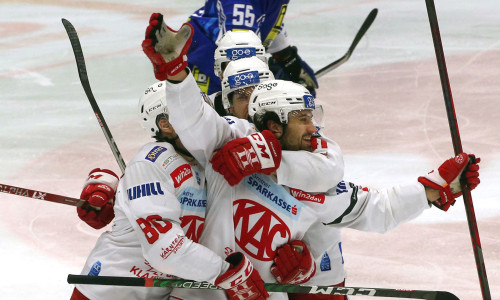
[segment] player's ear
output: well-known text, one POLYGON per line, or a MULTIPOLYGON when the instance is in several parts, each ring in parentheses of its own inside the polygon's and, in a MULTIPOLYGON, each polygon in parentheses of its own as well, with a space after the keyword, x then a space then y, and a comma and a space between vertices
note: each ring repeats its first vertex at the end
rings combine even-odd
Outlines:
POLYGON ((268 120, 267 123, 267 129, 271 131, 275 136, 278 139, 280 139, 283 133, 283 126, 275 121, 273 120, 268 120))

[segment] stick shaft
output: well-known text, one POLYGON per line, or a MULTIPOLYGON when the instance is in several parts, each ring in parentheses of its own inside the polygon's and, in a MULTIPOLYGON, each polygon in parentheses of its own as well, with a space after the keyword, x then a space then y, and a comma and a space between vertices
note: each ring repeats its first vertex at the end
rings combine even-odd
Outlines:
MULTIPOLYGON (((317 294, 348 295, 383 297, 438 300, 454 300, 459 298, 448 292, 438 291, 406 290, 387 289, 377 288, 354 287, 316 286, 296 285, 286 284, 265 283, 264 285, 267 291, 272 292, 298 293, 317 294)), ((74 275, 69 274, 67 279, 68 283, 73 284, 115 285, 122 286, 160 287, 219 290, 218 286, 205 282, 199 282, 187 280, 169 279, 148 279, 132 277, 96 276, 74 275)))
MULTIPOLYGON (((463 152, 453 100, 445 59, 438 23, 434 2, 433 0, 426 0, 427 9, 436 56, 440 77, 449 124, 455 155, 463 152)), ((479 235, 470 189, 463 183, 461 186, 463 192, 463 196, 469 228, 478 274, 483 299, 492 299, 489 288, 479 235)))
POLYGON ((358 31, 348 50, 345 55, 333 62, 322 68, 315 73, 316 78, 319 78, 329 72, 337 68, 344 63, 347 62, 357 45, 370 27, 375 19, 379 9, 373 9, 366 18, 362 25, 358 31))
POLYGON ((63 204, 85 208, 88 206, 88 202, 82 199, 73 198, 45 192, 24 188, 4 184, 0 184, 0 192, 2 192, 20 196, 31 198, 39 200, 49 201, 63 204))
POLYGON ((95 99, 92 92, 87 73, 83 53, 79 39, 76 31, 72 24, 67 19, 62 19, 62 22, 68 35, 74 54, 81 83, 100 126, 104 134, 116 160, 122 172, 124 174, 126 165, 110 131, 95 99))

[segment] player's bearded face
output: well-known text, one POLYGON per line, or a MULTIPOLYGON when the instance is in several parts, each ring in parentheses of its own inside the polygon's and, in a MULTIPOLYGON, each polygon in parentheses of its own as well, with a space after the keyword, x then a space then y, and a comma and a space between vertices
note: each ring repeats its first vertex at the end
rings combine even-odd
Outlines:
POLYGON ((248 106, 250 98, 250 96, 254 88, 255 87, 249 87, 234 91, 232 94, 232 105, 229 109, 229 112, 236 117, 240 119, 248 119, 248 106))
POLYGON ((284 133, 280 140, 283 150, 290 150, 295 151, 299 150, 312 151, 311 143, 311 139, 312 135, 316 132, 316 128, 313 122, 313 116, 311 110, 302 110, 298 111, 294 111, 289 113, 288 120, 288 124, 284 133))

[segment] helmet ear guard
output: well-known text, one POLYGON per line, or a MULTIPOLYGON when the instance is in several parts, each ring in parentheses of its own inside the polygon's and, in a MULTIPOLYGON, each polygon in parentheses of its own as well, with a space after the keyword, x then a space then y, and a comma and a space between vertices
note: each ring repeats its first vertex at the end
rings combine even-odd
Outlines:
POLYGON ((229 97, 232 92, 245 88, 255 86, 265 81, 274 80, 274 76, 268 67, 266 63, 255 57, 250 57, 232 61, 230 62, 224 72, 223 79, 221 83, 222 87, 222 101, 223 105, 226 110, 232 106, 229 97))
POLYGON ((267 55, 260 39, 253 31, 241 30, 237 31, 227 31, 218 42, 218 46, 214 53, 214 73, 220 77, 222 76, 228 62, 248 57, 257 57, 265 63, 267 64, 268 60, 268 55, 267 55))
POLYGON ((274 112, 279 118, 282 124, 288 124, 288 116, 290 112, 307 109, 313 111, 315 108, 314 98, 308 90, 304 86, 290 81, 278 80, 269 80, 256 86, 251 95, 248 112, 253 121, 255 117, 264 115, 267 112, 274 112))
POLYGON ((168 110, 166 104, 166 94, 164 85, 166 84, 162 81, 160 81, 148 87, 145 91, 142 97, 140 98, 138 108, 141 126, 146 130, 151 137, 156 137, 156 136, 160 130, 157 124, 160 118, 164 117, 168 119, 168 110))

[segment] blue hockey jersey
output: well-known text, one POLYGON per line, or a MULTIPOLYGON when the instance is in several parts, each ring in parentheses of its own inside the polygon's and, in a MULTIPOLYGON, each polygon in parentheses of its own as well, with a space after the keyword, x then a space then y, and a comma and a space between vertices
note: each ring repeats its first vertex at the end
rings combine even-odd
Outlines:
POLYGON ((198 84, 203 92, 210 94, 221 90, 220 80, 214 72, 214 52, 217 47, 216 43, 226 31, 243 30, 253 30, 261 39, 266 49, 279 33, 282 27, 284 16, 286 12, 289 0, 206 0, 205 5, 193 13, 190 17, 188 21, 194 28, 194 34, 191 46, 188 52, 188 63, 198 84))

